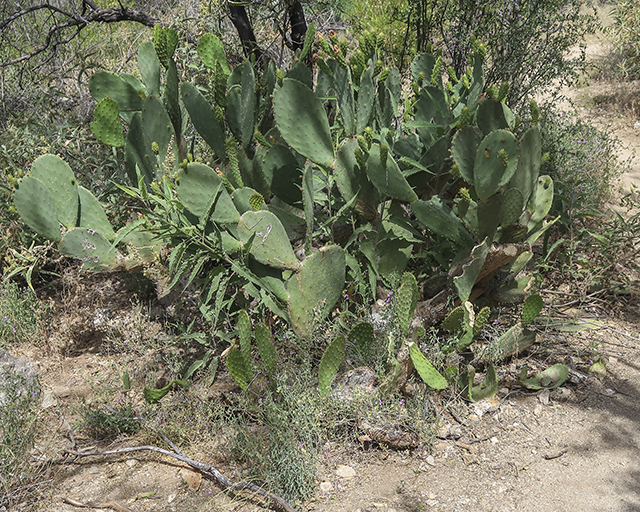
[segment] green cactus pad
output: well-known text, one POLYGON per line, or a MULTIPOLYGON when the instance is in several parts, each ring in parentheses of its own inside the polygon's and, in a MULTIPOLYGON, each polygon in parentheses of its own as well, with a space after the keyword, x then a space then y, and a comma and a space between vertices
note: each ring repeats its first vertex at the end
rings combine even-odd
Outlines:
POLYGON ((356 107, 351 72, 349 67, 345 68, 341 66, 332 58, 328 63, 333 73, 332 84, 336 95, 345 135, 349 137, 355 135, 357 122, 355 107, 356 107))
POLYGON ((240 349, 244 362, 244 366, 247 370, 251 368, 251 338, 252 330, 251 321, 246 310, 242 310, 238 313, 238 317, 236 323, 236 328, 238 333, 240 349))
POLYGON ((553 201, 554 189, 553 180, 547 175, 539 177, 534 191, 530 199, 528 207, 532 212, 531 218, 528 220, 527 226, 530 232, 547 216, 551 208, 553 201))
POLYGON ((313 78, 310 71, 306 64, 303 61, 299 60, 294 62, 290 69, 289 69, 285 75, 285 78, 289 78, 294 79, 302 83, 311 89, 313 89, 313 78))
POLYGON ((347 341, 356 344, 356 346, 361 348, 365 351, 371 347, 374 342, 374 330, 373 325, 368 322, 361 322, 352 327, 347 336, 347 341))
POLYGON ((534 189, 539 175, 542 153, 542 147, 540 131, 538 126, 533 126, 526 130, 520 139, 519 149, 519 153, 517 169, 509 183, 509 188, 518 188, 522 193, 525 206, 526 205, 534 189))
POLYGON ((542 310, 544 305, 543 300, 538 294, 535 294, 528 296, 523 305, 522 318, 521 322, 523 326, 527 326, 536 319, 542 310))
POLYGON ((272 193, 284 202, 293 206, 299 206, 302 199, 301 187, 302 185, 302 170, 296 158, 286 146, 275 144, 268 149, 264 158, 262 169, 268 185, 272 193))
POLYGON ((227 369, 233 378, 242 390, 246 390, 251 380, 251 370, 246 367, 244 358, 242 352, 236 348, 232 348, 227 355, 226 361, 227 369))
POLYGON ((182 137, 182 112, 179 100, 179 80, 177 74, 176 62, 171 58, 168 62, 167 72, 165 78, 164 105, 167 113, 172 123, 174 130, 173 130, 178 140, 182 137))
POLYGON ((369 198, 373 197, 374 188, 364 172, 360 168, 357 162, 354 151, 359 147, 356 139, 350 139, 344 141, 338 150, 336 157, 336 164, 334 173, 334 177, 340 193, 346 202, 352 202, 357 195, 360 198, 369 198))
POLYGON ((324 353, 321 360, 318 371, 319 386, 319 390, 321 394, 325 395, 329 392, 333 378, 334 378, 343 360, 346 342, 345 336, 338 335, 327 348, 324 353))
POLYGON ((142 43, 138 49, 138 65, 140 72, 148 93, 158 96, 160 95, 160 81, 161 73, 160 62, 152 42, 149 41, 142 43))
POLYGON ((257 103, 255 77, 252 66, 248 65, 244 65, 241 77, 241 83, 230 87, 227 93, 227 100, 226 117, 229 127, 238 140, 239 139, 243 147, 248 147, 252 140, 256 128, 257 114, 257 103))
POLYGON ((451 311, 450 311, 441 324, 442 328, 450 332, 457 332, 462 330, 463 326, 464 314, 464 310, 463 306, 458 306, 451 311))
POLYGON ((511 188, 505 192, 502 202, 502 214, 500 224, 503 227, 507 227, 518 221, 522 214, 525 202, 521 191, 516 188, 511 188))
POLYGON ((275 375, 278 358, 273 344, 270 330, 268 326, 264 324, 258 324, 255 328, 255 336, 258 352, 267 370, 268 375, 272 380, 275 375))
POLYGON ((416 370, 425 384, 434 389, 445 389, 448 385, 447 380, 435 369, 431 363, 422 353, 415 343, 411 343, 409 350, 410 356, 416 370))
POLYGON ((296 257, 285 230, 277 217, 269 211, 262 210, 258 212, 248 211, 242 215, 238 223, 238 233, 242 242, 246 244, 250 238, 254 236, 250 251, 257 261, 274 268, 299 270, 300 264, 296 257))
POLYGON ((207 67, 213 70, 216 68, 216 63, 219 63, 226 74, 229 74, 230 72, 227 62, 223 43, 218 37, 213 34, 207 33, 202 36, 198 42, 197 49, 198 56, 207 67))
POLYGON ((125 141, 122 127, 119 116, 119 109, 116 101, 108 97, 101 100, 97 105, 94 111, 94 116, 95 120, 89 124, 92 132, 97 139, 104 144, 114 147, 120 147, 124 145, 125 141))
POLYGON ((569 368, 563 364, 557 364, 552 366, 535 377, 520 381, 524 387, 534 390, 545 389, 554 389, 562 385, 568 379, 569 373, 569 368))
POLYGON ((356 123, 357 133, 362 133, 369 124, 373 110, 375 97, 376 92, 373 79, 373 68, 369 67, 364 72, 361 77, 357 100, 356 111, 356 123))
POLYGON ((73 171, 66 162, 56 155, 48 154, 38 157, 33 163, 31 169, 31 175, 41 181, 48 189, 57 211, 57 220, 68 228, 77 226, 78 216, 78 198, 77 185, 73 171))
POLYGON ((197 163, 192 163, 179 172, 177 180, 177 194, 179 199, 189 210, 200 218, 207 214, 214 192, 219 191, 209 219, 220 224, 236 223, 240 220, 240 216, 230 196, 222 185, 222 180, 213 169, 203 164, 197 163))
POLYGON ((459 219, 443 201, 440 197, 435 196, 428 201, 419 200, 412 203, 411 207, 419 222, 434 233, 450 240, 461 246, 469 248, 473 247, 475 242, 465 227, 459 219))
POLYGON ((305 85, 293 79, 284 79, 282 87, 274 92, 273 105, 276 125, 286 142, 302 155, 318 165, 329 167, 333 164, 334 150, 328 120, 321 100, 305 85))
POLYGON ((489 364, 487 368, 485 377, 482 382, 482 383, 477 386, 472 386, 473 376, 470 380, 468 390, 468 397, 471 402, 476 402, 486 398, 495 396, 498 390, 498 382, 494 364, 489 364))
POLYGON ((324 319, 334 307, 341 295, 345 280, 346 268, 346 260, 344 251, 340 246, 330 245, 321 248, 303 261, 300 272, 292 276, 286 283, 286 288, 289 295, 288 311, 294 329, 298 335, 306 337, 311 336, 316 321, 324 319))
POLYGON ((471 254, 462 266, 462 273, 452 279, 458 294, 458 296, 463 303, 469 300, 473 287, 479 275, 490 248, 492 241, 487 239, 481 244, 474 247, 471 254))
POLYGON ((378 190, 382 194, 394 199, 411 203, 417 200, 418 197, 400 170, 394 159, 389 155, 386 161, 386 165, 383 165, 380 155, 380 145, 374 143, 370 149, 366 171, 369 178, 378 190))
POLYGON ((218 158, 221 160, 226 160, 225 134, 218 121, 214 110, 209 103, 200 93, 195 86, 187 82, 181 84, 181 93, 184 104, 196 129, 206 142, 213 150, 218 158))
POLYGON ((403 337, 407 337, 416 307, 419 291, 417 283, 414 275, 408 272, 403 274, 400 285, 395 296, 395 314, 403 337))
POLYGON ((106 239, 112 241, 115 239, 115 233, 110 223, 102 206, 92 193, 82 186, 78 186, 78 195, 80 204, 79 213, 79 220, 78 225, 98 232, 106 239))
POLYGON ((487 199, 483 201, 479 201, 477 205, 477 239, 480 240, 487 238, 491 241, 493 241, 502 218, 503 195, 499 193, 491 196, 487 199))
POLYGON ((421 90, 419 98, 416 104, 415 119, 416 130, 424 145, 428 147, 439 138, 439 134, 442 130, 447 129, 452 120, 452 114, 443 92, 439 87, 427 86, 421 90))
POLYGON ((511 132, 504 130, 495 130, 484 138, 478 148, 476 155, 474 167, 474 184, 478 198, 485 200, 500 190, 500 188, 507 184, 512 177, 517 167, 518 153, 518 146, 514 136, 511 132), (506 168, 501 161, 498 154, 501 149, 507 153, 508 162, 506 168))
POLYGON ((116 101, 121 112, 133 112, 142 110, 142 99, 139 93, 133 86, 116 74, 106 71, 98 71, 91 76, 89 82, 89 86, 92 97, 98 102, 107 97, 109 97, 116 101))
POLYGON ((502 102, 492 98, 488 98, 480 104, 476 114, 478 126, 486 136, 494 130, 505 129, 509 129, 509 125, 505 111, 505 107, 502 102))
POLYGON ((111 247, 111 243, 107 240, 98 232, 87 228, 82 227, 70 229, 64 236, 59 244, 59 248, 60 252, 68 256, 80 259, 83 263, 82 270, 97 271, 113 270, 116 266, 118 253, 111 247))
POLYGON ((519 323, 513 326, 498 339, 495 349, 497 352, 498 357, 503 358, 511 357, 520 353, 532 345, 536 342, 536 332, 526 329, 519 323))
POLYGON ((455 164, 459 167, 461 175, 466 182, 473 186, 474 184, 474 168, 477 151, 482 141, 482 134, 478 129, 472 126, 466 126, 458 131, 453 138, 451 151, 455 164))
POLYGON ((483 328, 488 321, 491 313, 491 309, 487 306, 484 306, 476 316, 474 323, 473 330, 473 336, 476 337, 480 334, 483 328))
POLYGON ((61 240, 60 225, 56 205, 48 187, 39 180, 31 176, 26 176, 20 181, 19 185, 14 194, 14 203, 19 215, 26 224, 32 229, 41 235, 50 240, 58 242, 61 240))
POLYGON ((248 187, 243 187, 233 191, 231 197, 236 208, 241 214, 250 211, 258 211, 266 208, 263 197, 253 189, 248 187))

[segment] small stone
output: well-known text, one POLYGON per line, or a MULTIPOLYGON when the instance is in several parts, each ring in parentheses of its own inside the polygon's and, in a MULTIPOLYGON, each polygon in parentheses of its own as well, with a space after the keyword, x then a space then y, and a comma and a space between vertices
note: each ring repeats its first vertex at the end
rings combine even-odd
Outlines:
POLYGON ((129 468, 133 467, 137 464, 137 460, 135 459, 127 459, 125 463, 129 468))
POLYGON ((41 405, 42 408, 45 409, 56 406, 57 404, 57 400, 55 396, 52 392, 45 392, 43 395, 43 399, 41 405))
POLYGON ((538 394, 538 400, 544 405, 548 405, 550 400, 550 393, 549 389, 542 389, 538 394))
POLYGON ((332 491, 333 489, 333 484, 330 482, 323 482, 320 484, 320 488, 322 492, 327 493, 332 491))
POLYGON ((435 466, 435 459, 432 455, 428 455, 425 460, 427 464, 428 464, 431 466, 435 466))
POLYGON ((430 507, 434 507, 439 504, 438 500, 432 499, 430 499, 426 501, 426 505, 430 507))
POLYGON ((53 394, 57 397, 63 398, 66 397, 70 396, 71 392, 70 388, 66 386, 54 386, 52 390, 53 394))
POLYGON ((494 438, 493 436, 490 440, 490 442, 493 444, 498 444, 499 442, 498 438, 494 436, 494 438))
POLYGON ((171 503, 176 499, 177 495, 176 493, 173 493, 168 496, 167 501, 169 503, 171 503))
POLYGON ((196 491, 199 489, 202 479, 202 474, 198 473, 185 468, 182 468, 179 472, 180 477, 184 480, 191 489, 196 491))
POLYGON ((352 467, 345 465, 339 465, 335 472, 338 477, 349 479, 354 477, 356 476, 356 472, 352 467))

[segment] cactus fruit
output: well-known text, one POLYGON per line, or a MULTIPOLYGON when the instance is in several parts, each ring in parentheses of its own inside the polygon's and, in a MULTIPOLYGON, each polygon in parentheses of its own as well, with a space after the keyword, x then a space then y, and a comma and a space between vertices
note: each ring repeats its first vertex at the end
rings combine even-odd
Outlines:
POLYGON ((123 132, 119 116, 119 110, 117 102, 111 98, 105 96, 97 105, 94 111, 94 115, 95 121, 90 123, 91 130, 94 135, 100 142, 113 147, 120 147, 124 145, 125 141, 123 132))
POLYGON ((321 166, 330 167, 334 159, 334 149, 327 116, 321 101, 312 90, 300 82, 292 79, 284 79, 282 87, 274 92, 273 105, 276 124, 284 140, 304 157, 321 166))
POLYGON ((409 347, 410 356, 416 370, 425 384, 434 389, 445 389, 448 385, 447 380, 435 369, 431 363, 422 353, 416 344, 412 342, 409 347))
POLYGON ((346 343, 346 339, 341 334, 332 341, 326 349, 323 355, 318 369, 319 389, 320 393, 325 395, 329 392, 333 378, 334 378, 343 360, 346 343))

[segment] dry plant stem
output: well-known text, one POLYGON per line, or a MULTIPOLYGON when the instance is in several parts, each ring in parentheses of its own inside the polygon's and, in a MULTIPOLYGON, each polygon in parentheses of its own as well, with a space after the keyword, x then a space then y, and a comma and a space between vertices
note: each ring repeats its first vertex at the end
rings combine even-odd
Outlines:
POLYGON ((110 501, 101 503, 87 502, 82 502, 68 498, 63 498, 63 502, 73 506, 87 508, 103 509, 110 508, 118 512, 133 512, 132 510, 114 501, 110 501))
POLYGON ((76 458, 91 456, 103 456, 128 453, 139 451, 151 451, 163 454, 181 461, 187 464, 193 468, 212 477, 225 488, 233 492, 241 491, 246 489, 251 491, 262 497, 266 498, 279 509, 288 512, 297 512, 287 501, 280 497, 268 492, 256 485, 249 482, 243 482, 235 484, 212 466, 199 461, 194 460, 182 454, 170 451, 154 446, 149 445, 139 446, 112 450, 87 452, 71 451, 66 452, 76 458))

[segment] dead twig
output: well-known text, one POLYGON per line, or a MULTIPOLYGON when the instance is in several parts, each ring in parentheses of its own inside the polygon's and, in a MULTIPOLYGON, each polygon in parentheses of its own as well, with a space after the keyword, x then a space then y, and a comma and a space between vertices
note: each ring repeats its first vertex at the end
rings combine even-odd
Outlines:
POLYGON ((214 467, 199 461, 194 460, 180 453, 163 449, 152 445, 145 445, 143 446, 130 447, 104 451, 96 450, 88 452, 67 450, 67 454, 72 456, 74 460, 81 457, 115 455, 141 451, 151 451, 165 455, 176 459, 203 473, 212 477, 221 485, 226 489, 232 492, 238 492, 244 490, 249 490, 260 496, 269 500, 275 507, 286 512, 297 512, 287 501, 280 497, 266 491, 260 487, 250 482, 242 482, 236 484, 227 478, 214 467))
POLYGON ((110 501, 101 503, 87 502, 82 502, 68 498, 63 498, 63 502, 76 507, 82 507, 98 509, 105 509, 110 508, 118 512, 133 512, 132 510, 114 501, 110 501))
POLYGON ((552 460, 560 457, 567 453, 567 451, 569 450, 565 449, 553 454, 549 455, 544 453, 543 458, 546 460, 552 460))

